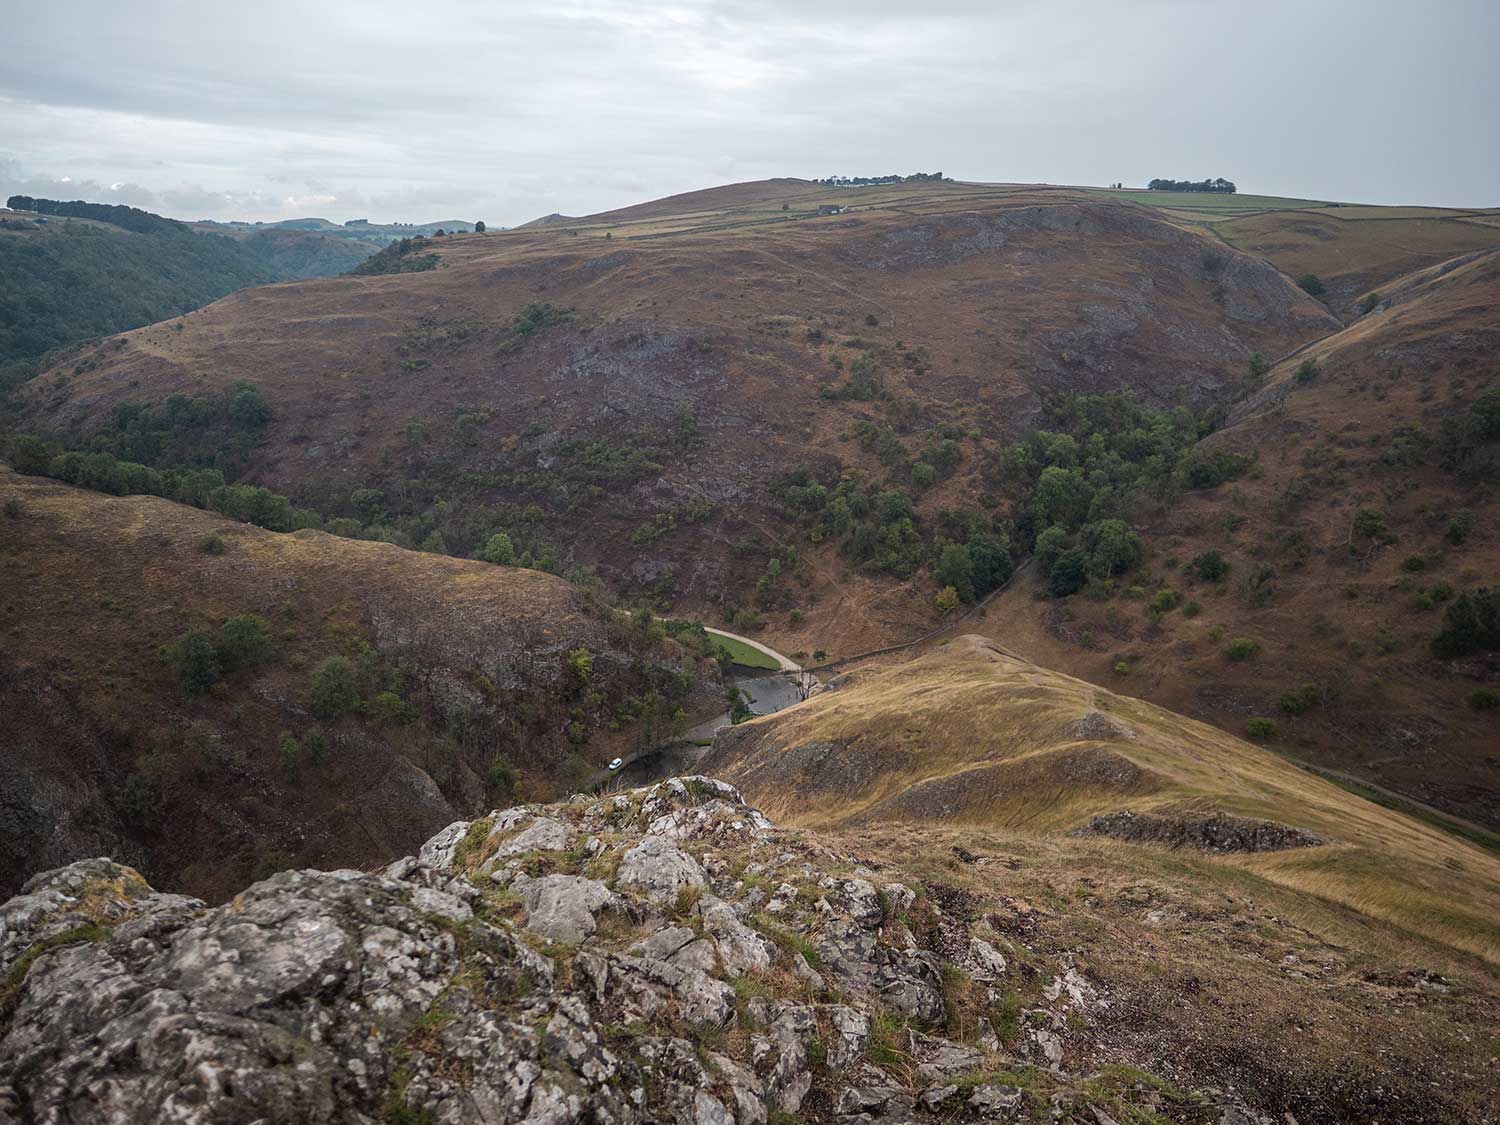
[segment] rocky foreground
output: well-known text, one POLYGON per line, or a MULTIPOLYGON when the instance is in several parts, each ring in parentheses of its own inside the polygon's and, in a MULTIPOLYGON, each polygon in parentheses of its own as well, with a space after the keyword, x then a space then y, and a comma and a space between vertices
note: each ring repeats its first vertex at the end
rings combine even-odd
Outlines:
MULTIPOLYGON (((516 808, 450 827, 381 873, 288 871, 254 885, 221 907, 151 889, 133 869, 95 858, 36 876, 0 912, 0 1123, 633 1122, 758 1125, 799 1120, 875 1122, 986 1120, 1265 1123, 1226 1091, 1185 1089, 1117 1060, 1091 1059, 1070 1033, 1111 1002, 1065 954, 1028 1007, 1014 1003, 1015 947, 951 887, 878 877, 807 833, 778 830, 723 782, 697 777, 555 806, 516 808)), ((1036 976, 1037 953, 1026 949, 1025 973, 1036 976)))

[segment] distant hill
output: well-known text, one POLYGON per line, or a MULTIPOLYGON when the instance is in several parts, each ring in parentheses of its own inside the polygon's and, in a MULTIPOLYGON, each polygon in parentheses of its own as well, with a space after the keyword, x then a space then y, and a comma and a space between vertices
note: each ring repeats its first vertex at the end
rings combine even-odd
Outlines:
POLYGON ((315 217, 271 223, 184 222, 125 206, 13 196, 10 210, 0 213, 0 364, 33 359, 63 345, 177 317, 244 287, 280 281, 313 279, 347 273, 385 246, 417 234, 473 231, 473 222, 450 220, 419 224, 336 223, 315 217))
POLYGON ((1440 660, 1428 647, 1463 596, 1498 584, 1491 437, 1458 470, 1446 468, 1448 438, 1495 384, 1496 259, 1471 254, 1500 243, 1497 212, 1371 207, 1241 193, 1139 191, 938 181, 847 188, 787 179, 736 184, 504 234, 427 238, 347 279, 239 292, 177 325, 153 325, 55 365, 17 395, 17 426, 87 450, 118 409, 253 380, 275 414, 244 468, 246 477, 381 538, 471 555, 498 526, 559 567, 592 567, 619 594, 763 636, 788 654, 852 654, 925 633, 953 599, 966 608, 1029 557, 1010 593, 963 625, 1047 665, 1112 685, 1493 828, 1500 826, 1494 746, 1495 653, 1440 660), (1368 508, 1385 522, 1350 551, 1352 522, 1368 508), (1305 271, 1327 283, 1321 300, 1295 283, 1305 271))
POLYGON ((62 345, 175 317, 246 286, 278 280, 282 276, 261 257, 227 237, 196 234, 185 225, 137 211, 153 221, 147 225, 133 219, 134 230, 89 217, 43 217, 17 212, 0 229, 0 362, 37 357, 62 345))

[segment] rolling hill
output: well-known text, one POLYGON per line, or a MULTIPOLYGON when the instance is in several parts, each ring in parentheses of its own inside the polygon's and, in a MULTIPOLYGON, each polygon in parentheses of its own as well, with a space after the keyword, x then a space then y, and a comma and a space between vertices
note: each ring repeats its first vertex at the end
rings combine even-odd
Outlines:
MULTIPOLYGON (((248 475, 329 516, 356 516, 348 497, 374 488, 386 499, 374 522, 397 526, 415 543, 437 529, 459 554, 475 547, 475 510, 534 524, 568 561, 593 565, 618 589, 697 611, 747 604, 778 540, 787 538, 772 479, 804 465, 836 479, 839 465, 869 482, 915 492, 903 474, 928 441, 956 441, 961 469, 914 499, 924 517, 945 506, 981 507, 997 450, 1034 424, 1048 395, 1129 387, 1150 401, 1209 407, 1236 385, 1252 352, 1276 355, 1333 330, 1337 322, 1271 268, 1138 208, 1020 191, 972 196, 959 185, 929 185, 926 199, 895 196, 848 215, 816 216, 830 189, 797 183, 794 212, 758 200, 786 193, 779 185, 745 186, 689 198, 697 227, 673 233, 657 207, 585 228, 427 239, 420 252, 440 267, 422 272, 249 290, 183 320, 128 334, 93 357, 49 371, 24 390, 19 425, 84 442, 117 405, 254 381, 277 413, 248 475), (723 216, 748 194, 770 219, 723 216), (1091 278, 1082 300, 1067 296, 1081 271, 1091 278), (885 445, 878 450, 854 435, 861 422, 885 445)), ((903 629, 927 610, 832 556, 802 568, 807 632, 850 644, 903 629)))
POLYGON ((1110 684, 1241 734, 1256 717, 1276 725, 1272 740, 1297 755, 1388 787, 1494 829, 1500 825, 1500 729, 1483 693, 1498 679, 1493 650, 1436 655, 1429 646, 1465 595, 1495 584, 1500 567, 1495 481, 1500 432, 1475 421, 1500 382, 1494 359, 1500 339, 1500 252, 1479 252, 1385 283, 1380 306, 1273 368, 1205 445, 1255 457, 1256 471, 1230 484, 1142 510, 1143 564, 1110 595, 1039 601, 1044 584, 1031 574, 989 607, 987 617, 966 625, 1045 665, 1110 684), (1225 566, 1206 578, 1193 561, 1215 551, 1225 566), (1244 659, 1231 660, 1228 645, 1245 637, 1259 647, 1244 659))
POLYGON ((982 637, 964 636, 914 660, 849 673, 804 704, 721 733, 701 768, 738 786, 773 818, 810 827, 858 832, 898 825, 1001 829, 1022 836, 1055 837, 1082 831, 1132 842, 1148 867, 1153 846, 1182 841, 1266 882, 1304 892, 1446 945, 1500 962, 1500 857, 1360 798, 1215 728, 1010 656, 982 637))
POLYGON ((1082 592, 1054 597, 1042 565, 1023 570, 1008 594, 962 624, 1042 662, 1248 734, 1329 768, 1372 781, 1495 828, 1494 712, 1479 709, 1498 672, 1481 650, 1457 662, 1428 654, 1451 606, 1496 580, 1493 516, 1482 448, 1463 473, 1443 466, 1445 442, 1494 383, 1493 213, 1260 197, 938 182, 843 188, 790 179, 734 185, 510 232, 412 240, 401 272, 248 289, 186 317, 131 332, 59 362, 16 394, 13 424, 79 449, 121 449, 119 411, 254 383, 272 417, 231 471, 290 496, 312 526, 470 557, 499 529, 552 569, 590 568, 628 600, 757 630, 789 654, 846 656, 918 635, 936 623, 934 596, 951 583, 961 603, 994 588, 1056 522, 1082 592), (1351 555, 1353 520, 1370 508, 1384 524, 1351 555), (1291 281, 1317 271, 1330 289, 1321 303, 1291 281), (1215 550, 1228 570, 1200 578, 1195 559, 1215 550), (1096 544, 1108 533, 1120 552, 1103 564, 1096 544), (1101 452, 1090 425, 1110 429, 1101 452), (1449 543, 1452 521, 1473 525, 1449 543))

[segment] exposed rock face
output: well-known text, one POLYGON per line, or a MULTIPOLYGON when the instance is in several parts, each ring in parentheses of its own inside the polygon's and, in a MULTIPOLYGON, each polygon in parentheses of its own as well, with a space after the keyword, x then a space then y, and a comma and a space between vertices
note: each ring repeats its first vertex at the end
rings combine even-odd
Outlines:
MULTIPOLYGON (((764 1125, 773 1111, 827 1121, 1018 1120, 1056 1096, 982 1081, 984 1074, 1030 1063, 1055 1086, 1072 1080, 1068 1016, 1110 1003, 1075 967, 1062 966, 1006 1044, 988 1020, 952 1019, 948 990, 963 981, 967 1004, 999 1002, 992 980, 1008 972, 1003 953, 977 933, 951 961, 917 945, 902 917, 911 910, 944 927, 942 902, 897 883, 876 884, 813 838, 776 831, 726 784, 692 777, 625 794, 457 823, 381 873, 288 871, 252 886, 222 907, 152 890, 132 869, 94 859, 36 876, 0 913, 0 1125, 303 1122, 668 1122, 764 1125), (771 920, 769 887, 781 904, 771 920)), ((1194 1095, 1174 1120, 1216 1122, 1221 1107, 1194 1095)))
POLYGON ((1211 852, 1263 852, 1324 845, 1330 841, 1313 833, 1287 825, 1221 815, 1182 817, 1141 814, 1123 810, 1093 818, 1072 833, 1077 836, 1106 836, 1131 842, 1160 844, 1171 847, 1188 847, 1211 852))

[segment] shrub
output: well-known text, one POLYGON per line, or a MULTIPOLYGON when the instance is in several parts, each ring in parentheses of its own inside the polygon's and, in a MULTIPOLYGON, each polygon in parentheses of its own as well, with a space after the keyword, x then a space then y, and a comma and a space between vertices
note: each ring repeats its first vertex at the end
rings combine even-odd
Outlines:
POLYGON ((1310 295, 1316 297, 1323 295, 1326 291, 1325 285, 1317 275, 1310 273, 1305 273, 1298 278, 1296 284, 1304 291, 1310 295))
POLYGON ((1275 736, 1277 729, 1276 723, 1272 719, 1261 717, 1251 717, 1246 724, 1246 731, 1249 738, 1259 741, 1267 740, 1275 736))
POLYGON ((1197 490, 1211 489, 1239 475, 1248 463, 1248 458, 1222 450, 1204 450, 1195 448, 1185 455, 1181 464, 1182 477, 1187 487, 1197 490))
POLYGON ((295 780, 300 771, 303 752, 302 746, 289 734, 284 733, 278 742, 277 751, 278 762, 284 774, 288 780, 295 780))
POLYGON ((1157 593, 1148 606, 1148 612, 1154 617, 1161 617, 1175 609, 1181 601, 1181 595, 1175 590, 1164 588, 1157 593))
POLYGON ((1500 691, 1490 688, 1481 687, 1474 690, 1469 697, 1469 705, 1476 710, 1493 710, 1500 709, 1500 691))
POLYGON ((1317 684, 1309 683, 1297 688, 1283 692, 1279 700, 1279 707, 1282 712, 1292 715, 1302 715, 1322 701, 1324 697, 1323 689, 1317 684))
POLYGON ((591 652, 584 646, 569 651, 566 658, 566 673, 571 684, 575 689, 580 691, 586 688, 590 683, 594 666, 591 652))
POLYGON ((912 465, 911 478, 914 486, 925 489, 931 486, 936 480, 936 470, 932 465, 925 462, 917 462, 912 465))
POLYGON ((217 650, 220 663, 226 672, 259 663, 269 658, 272 648, 271 638, 261 618, 255 615, 247 614, 233 617, 227 620, 222 627, 217 650))
POLYGON ((1245 637, 1239 637, 1231 640, 1224 650, 1226 658, 1231 661, 1244 661, 1257 654, 1261 647, 1259 641, 1253 638, 1245 637))
POLYGON ((508 796, 513 795, 517 779, 517 774, 514 766, 505 755, 497 755, 490 763, 486 773, 486 779, 490 789, 496 793, 508 796))
POLYGON ((874 313, 865 315, 864 322, 866 325, 871 327, 878 326, 879 320, 877 316, 874 313))
POLYGON ((1402 567, 1406 572, 1417 573, 1424 571, 1427 567, 1428 562, 1425 556, 1420 554, 1415 554, 1405 558, 1402 563, 1402 567))
POLYGON ((224 554, 226 549, 225 543, 222 537, 216 534, 209 534, 199 539, 197 546, 199 552, 207 555, 216 556, 224 554))
POLYGON ((19 498, 11 497, 6 499, 4 506, 4 513, 8 519, 17 519, 21 517, 24 511, 24 506, 22 502, 19 498))
POLYGON ((1364 297, 1358 304, 1358 311, 1363 315, 1367 315, 1379 306, 1381 299, 1379 292, 1371 292, 1364 297))
POLYGON ((357 672, 350 660, 341 656, 333 656, 322 661, 314 670, 310 678, 310 706, 315 715, 326 720, 334 719, 355 706, 359 696, 357 672))
POLYGON ((414 717, 412 707, 404 701, 398 692, 388 690, 377 693, 366 705, 366 714, 371 723, 378 725, 399 725, 410 721, 414 717))
POLYGON ((1316 359, 1309 358, 1299 365, 1294 374, 1295 380, 1301 384, 1309 383, 1317 378, 1320 372, 1316 359))
POLYGON ((1219 550, 1211 549, 1194 556, 1189 565, 1189 571, 1198 578, 1208 582, 1220 582, 1225 576, 1230 568, 1219 550))
POLYGON ((199 694, 206 690, 220 678, 221 668, 218 651, 213 639, 207 632, 193 631, 180 638, 169 650, 169 656, 175 668, 180 685, 191 694, 199 694))
POLYGON ((1113 666, 1113 670, 1116 675, 1124 676, 1128 674, 1130 670, 1130 665, 1126 659, 1119 659, 1113 666))
POLYGON ((936 593, 934 600, 934 610, 940 616, 949 616, 957 610, 959 603, 959 595, 952 585, 944 587, 936 593))
POLYGON ((321 765, 328 757, 328 746, 325 738, 321 731, 314 729, 303 739, 303 750, 308 761, 315 766, 321 765))
POLYGON ((1474 528, 1476 521, 1474 511, 1467 509, 1460 509, 1453 516, 1445 532, 1444 538, 1450 543, 1456 545, 1462 544, 1474 528))
POLYGON ((1201 605, 1195 600, 1190 600, 1183 606, 1182 613, 1184 617, 1191 618, 1197 617, 1201 611, 1201 605))
POLYGON ((1393 538, 1388 530, 1383 513, 1373 509, 1360 509, 1355 515, 1352 525, 1352 533, 1356 536, 1388 543, 1393 538))
POLYGON ((502 531, 491 536, 486 542, 483 553, 484 560, 492 564, 510 566, 515 565, 516 552, 510 536, 502 531))

